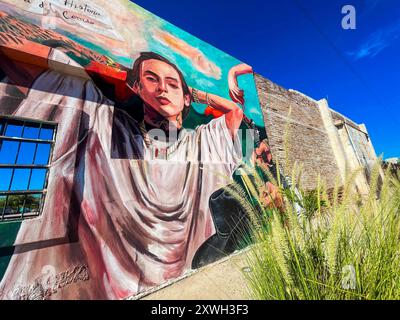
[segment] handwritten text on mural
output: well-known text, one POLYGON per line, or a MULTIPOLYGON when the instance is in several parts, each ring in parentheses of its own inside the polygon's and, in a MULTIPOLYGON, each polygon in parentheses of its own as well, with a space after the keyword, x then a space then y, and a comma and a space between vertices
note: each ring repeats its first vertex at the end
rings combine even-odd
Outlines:
MULTIPOLYGON (((103 9, 93 4, 88 0, 84 1, 78 0, 24 0, 25 5, 24 9, 36 14, 51 18, 62 18, 63 21, 69 24, 76 25, 88 30, 88 31, 97 33, 120 41, 124 40, 119 33, 115 31, 111 20, 103 9)), ((57 23, 53 20, 52 23, 48 23, 46 27, 55 29, 57 23)))

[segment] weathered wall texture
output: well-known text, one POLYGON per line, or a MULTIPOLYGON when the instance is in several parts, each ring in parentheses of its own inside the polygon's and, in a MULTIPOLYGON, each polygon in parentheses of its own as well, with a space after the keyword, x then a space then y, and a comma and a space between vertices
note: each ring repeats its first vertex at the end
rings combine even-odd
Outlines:
POLYGON ((343 147, 346 151, 346 157, 347 161, 346 172, 351 172, 356 170, 362 166, 362 173, 356 177, 355 182, 358 192, 362 194, 367 194, 369 190, 369 183, 374 165, 376 164, 377 157, 373 146, 365 125, 363 124, 358 125, 351 120, 332 109, 331 115, 337 129, 343 147))
POLYGON ((333 188, 337 179, 342 185, 345 181, 346 175, 362 167, 361 173, 357 177, 355 183, 357 190, 360 194, 366 194, 369 190, 368 184, 370 173, 377 158, 370 138, 364 124, 359 125, 337 112, 329 108, 328 102, 324 99, 317 101, 294 90, 288 90, 257 74, 255 79, 261 105, 265 120, 267 133, 273 155, 284 167, 286 175, 291 175, 294 164, 297 163, 302 167, 300 183, 304 189, 316 189, 318 176, 325 182, 328 189, 333 188))
POLYGON ((337 112, 332 110, 331 113, 338 131, 343 130, 349 138, 351 144, 354 150, 357 162, 365 168, 367 172, 368 177, 374 165, 377 157, 366 127, 365 124, 358 125, 349 119, 345 117, 337 112))
POLYGON ((303 173, 301 180, 302 187, 306 189, 311 189, 315 188, 319 174, 326 181, 328 188, 333 187, 336 179, 340 172, 331 145, 328 134, 325 128, 317 102, 295 91, 286 89, 261 76, 256 74, 255 79, 261 105, 263 111, 266 124, 266 129, 273 155, 285 167, 286 159, 285 153, 288 157, 288 168, 284 174, 289 175, 294 163, 297 162, 302 165, 303 173), (285 152, 285 135, 287 135, 287 141, 288 151, 285 152))

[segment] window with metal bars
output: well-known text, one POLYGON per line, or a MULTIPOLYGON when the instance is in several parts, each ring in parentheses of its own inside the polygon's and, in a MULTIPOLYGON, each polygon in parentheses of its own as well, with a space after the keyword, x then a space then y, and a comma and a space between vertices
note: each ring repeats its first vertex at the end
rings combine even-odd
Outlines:
POLYGON ((50 163, 56 131, 56 123, 42 122, 21 118, 0 116, 0 222, 25 219, 39 216, 41 213, 46 193, 48 175, 50 163))

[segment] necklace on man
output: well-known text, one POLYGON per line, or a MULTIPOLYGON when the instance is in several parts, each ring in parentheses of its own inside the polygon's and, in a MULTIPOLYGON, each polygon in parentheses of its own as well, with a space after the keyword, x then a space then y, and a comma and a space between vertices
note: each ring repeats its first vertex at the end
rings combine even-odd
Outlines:
POLYGON ((168 160, 171 155, 176 151, 180 143, 180 139, 178 137, 178 140, 169 145, 164 146, 166 147, 154 146, 154 144, 151 138, 148 133, 144 120, 142 120, 139 125, 139 128, 143 137, 143 140, 146 146, 152 153, 152 158, 158 159, 161 155, 161 154, 165 154, 165 160, 168 160))

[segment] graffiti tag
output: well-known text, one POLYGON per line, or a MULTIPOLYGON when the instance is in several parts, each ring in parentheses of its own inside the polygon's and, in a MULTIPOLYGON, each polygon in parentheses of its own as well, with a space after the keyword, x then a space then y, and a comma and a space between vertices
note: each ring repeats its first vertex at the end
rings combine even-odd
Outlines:
POLYGON ((9 298, 15 300, 46 300, 52 295, 58 292, 58 290, 63 288, 73 283, 76 283, 80 281, 89 281, 89 273, 88 266, 84 265, 78 265, 78 266, 55 275, 55 269, 51 266, 45 266, 42 271, 43 275, 36 279, 33 284, 26 286, 19 286, 12 291, 9 298))

